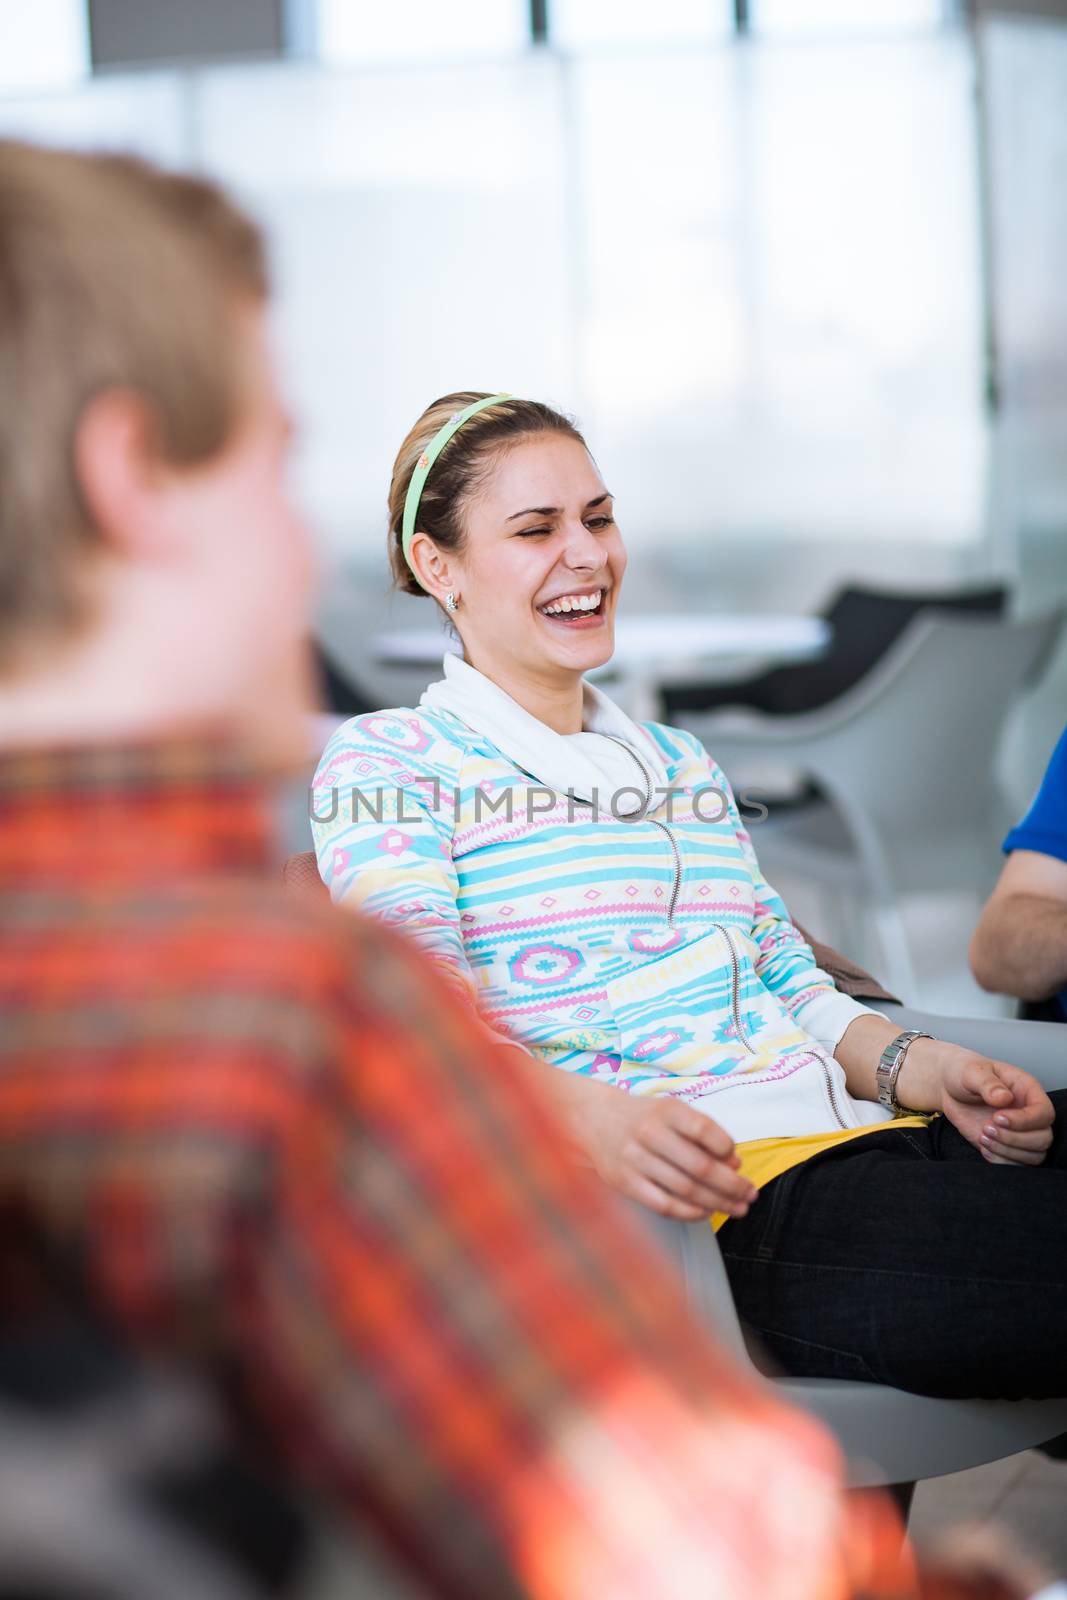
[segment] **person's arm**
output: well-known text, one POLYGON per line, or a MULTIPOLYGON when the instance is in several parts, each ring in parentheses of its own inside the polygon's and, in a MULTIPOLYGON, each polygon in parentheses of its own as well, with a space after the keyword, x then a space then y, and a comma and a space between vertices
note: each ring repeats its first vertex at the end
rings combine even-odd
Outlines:
MULTIPOLYGON (((752 934, 758 950, 756 969, 765 985, 783 1001, 799 1025, 831 1051, 844 1069, 848 1091, 859 1100, 877 1101, 876 1070, 881 1052, 901 1031, 891 1020, 836 991, 829 976, 815 966, 813 953, 791 920, 783 902, 762 874, 752 842, 739 816, 727 778, 709 757, 708 764, 714 785, 727 797, 738 843, 750 866, 756 902, 752 934)), ((1037 1080, 1020 1069, 939 1040, 917 1040, 911 1046, 896 1085, 899 1102, 918 1111, 942 1112, 993 1163, 1037 1165, 1043 1160, 1052 1139, 1053 1106, 1037 1080)))
POLYGON ((448 981, 473 999, 478 989, 465 951, 457 902, 458 880, 451 852, 454 783, 457 775, 454 750, 432 742, 428 730, 418 726, 409 731, 422 747, 417 754, 381 737, 396 725, 398 734, 410 726, 397 714, 382 713, 355 718, 336 731, 323 753, 311 790, 312 829, 319 872, 334 902, 349 911, 359 911, 400 928, 440 965, 448 981))
POLYGON ((983 911, 970 945, 970 964, 976 979, 984 989, 1028 1000, 1044 1000, 1067 986, 1067 862, 1032 850, 1015 849, 1006 861, 996 886, 983 911))
POLYGON ((742 820, 729 781, 715 761, 693 736, 687 736, 706 769, 708 785, 724 799, 737 843, 751 877, 755 904, 750 935, 756 946, 755 969, 763 984, 782 1002, 796 1023, 832 1053, 847 1029, 856 1019, 881 1015, 837 989, 831 977, 817 966, 811 946, 793 921, 781 897, 764 876, 753 841, 742 820))
POLYGON ((556 1120, 520 1074, 506 1070, 462 1006, 407 943, 354 920, 350 981, 331 980, 332 1016, 324 1022, 314 1072, 290 1077, 278 1113, 277 1150, 258 1157, 248 1214, 230 1280, 241 1373, 284 1453, 359 1522, 372 1522, 435 1594, 474 1600, 591 1600, 674 1600, 677 1595, 714 1595, 719 1600, 845 1600, 841 1471, 836 1449, 816 1422, 782 1405, 759 1379, 734 1366, 690 1321, 680 1285, 603 1187, 568 1159, 556 1120))
MULTIPOLYGON (((935 1039, 917 1039, 911 1043, 896 1082, 897 1102, 918 1112, 942 1112, 991 1164, 1040 1165, 1051 1143, 1054 1107, 1039 1082, 1028 1073, 1008 1063, 994 1060, 957 1045, 935 1039)), ((850 1093, 860 1099, 877 1100, 876 1070, 881 1053, 899 1032, 896 1024, 873 1014, 852 1021, 834 1052, 843 1068, 850 1093)))

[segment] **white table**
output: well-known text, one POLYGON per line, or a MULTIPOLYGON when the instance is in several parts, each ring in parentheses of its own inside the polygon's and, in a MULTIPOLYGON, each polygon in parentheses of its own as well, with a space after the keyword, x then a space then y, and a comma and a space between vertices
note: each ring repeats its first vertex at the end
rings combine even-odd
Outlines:
MULTIPOLYGON (((643 718, 657 717, 660 688, 665 681, 695 674, 709 667, 735 669, 746 663, 777 665, 812 659, 824 653, 833 631, 822 618, 801 615, 725 613, 721 614, 643 614, 618 617, 615 627, 615 653, 610 663, 587 674, 593 680, 609 675, 617 679, 622 689, 618 696, 631 716, 643 718)), ((438 663, 447 651, 459 652, 459 643, 436 629, 390 630, 376 635, 373 652, 383 665, 423 666, 438 663)))

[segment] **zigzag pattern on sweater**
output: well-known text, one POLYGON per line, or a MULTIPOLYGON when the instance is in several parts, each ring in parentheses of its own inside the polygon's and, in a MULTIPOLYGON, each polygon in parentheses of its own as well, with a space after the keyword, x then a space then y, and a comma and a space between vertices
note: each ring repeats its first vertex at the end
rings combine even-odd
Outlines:
POLYGON ((315 789, 345 783, 364 790, 404 780, 404 820, 384 822, 370 815, 313 822, 320 868, 334 898, 400 925, 474 992, 489 1022, 568 1070, 612 1078, 637 1090, 683 1092, 695 1082, 780 1081, 816 1058, 801 1024, 804 1007, 833 991, 773 890, 762 878, 725 778, 692 735, 656 724, 643 725, 661 752, 676 800, 669 828, 676 847, 653 821, 591 820, 587 809, 566 800, 522 820, 476 816, 477 796, 540 787, 508 757, 450 713, 403 708, 354 719, 334 733, 320 766, 315 789), (701 817, 691 797, 708 787, 727 799, 720 817, 701 817), (441 805, 431 804, 435 781, 441 788, 441 805))

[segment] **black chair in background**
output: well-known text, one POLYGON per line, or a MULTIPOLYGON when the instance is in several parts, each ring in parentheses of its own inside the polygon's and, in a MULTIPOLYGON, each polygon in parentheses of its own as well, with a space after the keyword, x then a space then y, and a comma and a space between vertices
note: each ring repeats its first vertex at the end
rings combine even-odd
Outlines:
POLYGON ((313 658, 320 685, 320 709, 344 717, 361 716, 379 709, 378 705, 371 703, 347 673, 318 641, 312 641, 313 658))
POLYGON ((822 615, 832 629, 832 642, 824 655, 815 660, 772 669, 747 679, 729 682, 693 682, 662 686, 663 717, 669 724, 693 712, 703 712, 736 705, 753 708, 771 715, 786 715, 814 710, 830 703, 858 683, 889 649, 916 615, 924 611, 1003 615, 1010 595, 1006 585, 992 585, 942 592, 895 592, 849 584, 838 592, 822 615))
POLYGON ((1051 998, 1038 1001, 1020 1001, 1017 1007, 1016 1015, 1020 1020, 1050 1022, 1063 1025, 1067 1022, 1056 998, 1051 998))

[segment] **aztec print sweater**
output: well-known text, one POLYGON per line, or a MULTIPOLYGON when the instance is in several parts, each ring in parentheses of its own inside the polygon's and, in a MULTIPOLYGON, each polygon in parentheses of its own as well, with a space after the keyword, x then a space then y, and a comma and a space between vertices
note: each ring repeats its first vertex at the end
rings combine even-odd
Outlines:
POLYGON ((558 736, 458 656, 447 656, 444 680, 428 688, 419 705, 356 717, 339 728, 328 743, 313 783, 313 826, 319 870, 334 900, 388 920, 414 937, 475 1000, 489 1026, 564 1070, 580 1072, 634 1093, 671 1093, 701 1106, 738 1141, 865 1127, 890 1117, 878 1103, 852 1098, 831 1051, 850 1021, 868 1009, 837 993, 762 874, 726 778, 693 735, 655 723, 635 724, 593 685, 585 684, 584 734, 558 736), (590 734, 601 734, 605 758, 597 761, 590 734))

